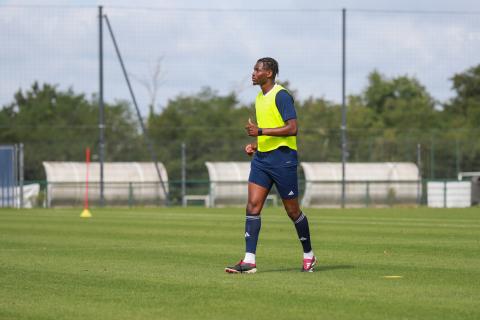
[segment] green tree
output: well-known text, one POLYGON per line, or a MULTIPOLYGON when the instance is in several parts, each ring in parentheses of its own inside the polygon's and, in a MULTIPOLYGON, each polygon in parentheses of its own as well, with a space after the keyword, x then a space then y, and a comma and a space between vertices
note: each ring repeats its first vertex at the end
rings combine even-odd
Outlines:
POLYGON ((341 153, 340 143, 340 135, 341 111, 340 106, 321 98, 311 97, 304 101, 296 101, 296 108, 299 126, 299 131, 297 139, 301 161, 339 161, 341 153))
POLYGON ((150 117, 148 126, 161 161, 165 163, 169 174, 169 179, 179 180, 181 171, 181 144, 185 143, 187 147, 187 158, 188 168, 187 175, 189 179, 207 179, 208 175, 205 165, 205 161, 220 161, 249 160, 243 151, 244 145, 252 140, 246 136, 244 127, 249 117, 253 118, 254 113, 251 107, 238 106, 237 98, 233 93, 222 97, 207 87, 196 94, 191 96, 181 95, 170 101, 162 113, 150 117))
POLYGON ((357 130, 365 130, 365 134, 355 136, 358 141, 356 150, 357 154, 368 150, 368 161, 416 161, 416 145, 421 144, 430 147, 433 132, 437 131, 441 126, 440 110, 435 107, 435 101, 421 83, 415 78, 407 76, 401 76, 389 78, 374 70, 368 77, 369 82, 367 87, 361 95, 355 99, 360 110, 362 104, 367 108, 375 112, 370 115, 370 125, 357 130))
POLYGON ((451 78, 452 84, 452 88, 457 95, 444 104, 443 121, 445 128, 443 134, 447 136, 449 140, 454 142, 450 143, 450 149, 454 150, 457 159, 451 166, 455 165, 460 171, 477 171, 480 166, 480 144, 478 137, 480 134, 480 64, 455 75, 451 78))
POLYGON ((466 126, 472 128, 478 128, 480 123, 480 64, 461 73, 455 74, 452 78, 452 89, 456 92, 456 96, 448 102, 444 104, 445 116, 452 118, 454 118, 453 125, 456 127, 461 127, 466 126))
MULTIPOLYGON (((36 81, 29 90, 24 91, 20 90, 14 94, 14 101, 0 109, 0 142, 5 143, 24 143, 25 151, 25 179, 30 180, 45 179, 42 161, 84 161, 85 147, 91 147, 93 155, 98 154, 98 106, 95 98, 89 100, 82 94, 75 94, 72 89, 63 91, 54 86, 47 84, 40 85, 36 81)), ((105 132, 106 142, 106 161, 137 159, 137 154, 141 153, 138 146, 139 137, 136 123, 132 116, 128 105, 124 102, 118 102, 114 104, 105 104, 105 110, 106 128, 105 132)))
POLYGON ((395 128, 401 130, 408 128, 421 129, 430 128, 435 128, 438 122, 438 113, 435 109, 435 102, 424 86, 416 79, 408 76, 401 76, 390 79, 375 71, 369 75, 369 83, 363 94, 363 99, 366 106, 375 111, 378 120, 382 122, 384 128, 395 128))

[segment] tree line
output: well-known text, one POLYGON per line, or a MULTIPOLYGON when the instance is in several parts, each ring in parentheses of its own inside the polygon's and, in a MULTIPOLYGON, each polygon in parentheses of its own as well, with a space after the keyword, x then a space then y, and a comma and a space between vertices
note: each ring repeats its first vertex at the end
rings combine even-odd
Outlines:
MULTIPOLYGON (((348 96, 347 103, 348 162, 397 161, 421 162, 422 177, 434 179, 454 178, 458 171, 478 171, 480 167, 480 64, 452 76, 451 80, 454 97, 446 101, 437 101, 415 77, 407 76, 388 77, 375 70, 369 74, 367 87, 360 94, 348 96)), ((181 175, 181 143, 186 145, 187 179, 208 179, 204 161, 249 161, 242 147, 252 139, 246 136, 244 126, 249 117, 254 118, 255 112, 253 103, 249 105, 241 104, 235 94, 220 95, 210 88, 203 88, 197 94, 176 96, 159 113, 150 112, 146 124, 159 160, 165 164, 170 180, 179 180, 181 175)), ((56 85, 35 83, 27 90, 18 90, 10 103, 4 105, 0 111, 0 144, 23 143, 25 150, 25 178, 29 181, 46 179, 41 161, 83 161, 85 147, 90 147, 94 155, 93 160, 98 160, 98 100, 96 96, 88 97, 71 89, 61 91, 56 85)), ((299 125, 298 138, 300 161, 341 161, 341 104, 317 97, 295 101, 299 125)), ((127 101, 105 103, 105 119, 106 161, 151 161, 138 121, 127 101)), ((293 86, 287 82, 283 84, 296 96, 293 86)))

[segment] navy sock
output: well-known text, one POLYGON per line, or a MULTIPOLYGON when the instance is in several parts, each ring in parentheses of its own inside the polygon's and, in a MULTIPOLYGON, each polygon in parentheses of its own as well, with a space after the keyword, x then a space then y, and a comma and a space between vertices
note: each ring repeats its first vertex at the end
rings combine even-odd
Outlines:
POLYGON ((299 217, 294 222, 295 227, 300 241, 302 245, 304 253, 308 253, 312 250, 310 236, 308 220, 306 216, 301 212, 299 217))
POLYGON ((259 214, 252 214, 247 212, 246 215, 245 230, 245 234, 246 252, 255 254, 260 230, 261 226, 261 218, 259 214))

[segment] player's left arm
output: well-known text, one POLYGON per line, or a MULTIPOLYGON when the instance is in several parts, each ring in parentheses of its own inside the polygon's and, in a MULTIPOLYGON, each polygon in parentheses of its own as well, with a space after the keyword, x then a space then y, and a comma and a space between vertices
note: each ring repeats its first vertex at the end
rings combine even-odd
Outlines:
MULTIPOLYGON (((262 128, 262 135, 273 136, 296 136, 297 134, 297 120, 295 119, 290 119, 286 121, 284 126, 277 128, 262 128)), ((258 134, 258 129, 257 131, 257 136, 258 134)))

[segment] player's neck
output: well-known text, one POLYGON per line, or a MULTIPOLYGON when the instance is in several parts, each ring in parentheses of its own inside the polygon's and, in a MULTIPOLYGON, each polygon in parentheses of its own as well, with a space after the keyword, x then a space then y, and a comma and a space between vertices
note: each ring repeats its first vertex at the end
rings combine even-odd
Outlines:
POLYGON ((264 95, 266 94, 274 87, 275 83, 274 81, 269 81, 265 83, 266 84, 261 85, 261 89, 264 95))

